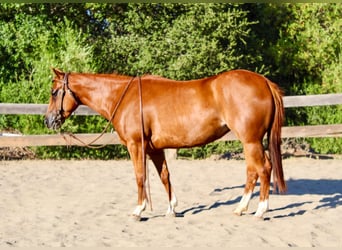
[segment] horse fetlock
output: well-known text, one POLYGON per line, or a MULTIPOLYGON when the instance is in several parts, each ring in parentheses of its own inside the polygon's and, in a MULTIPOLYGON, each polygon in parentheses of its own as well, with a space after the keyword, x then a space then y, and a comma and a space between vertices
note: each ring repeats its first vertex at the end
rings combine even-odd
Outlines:
POLYGON ((169 204, 169 206, 167 210, 166 215, 172 217, 176 217, 177 213, 175 211, 175 207, 177 206, 178 202, 176 196, 173 194, 172 198, 169 204))
POLYGON ((147 201, 145 200, 147 199, 144 199, 141 205, 136 206, 135 210, 134 210, 132 215, 135 217, 140 218, 142 213, 146 208, 147 201))
POLYGON ((169 206, 166 213, 167 216, 174 217, 176 214, 175 209, 176 208, 170 205, 169 206))
POLYGON ((267 212, 269 207, 267 198, 266 200, 262 201, 259 202, 257 211, 256 212, 254 215, 254 216, 259 218, 263 218, 263 215, 267 212))
POLYGON ((252 192, 246 192, 248 193, 244 193, 237 208, 234 211, 234 213, 240 216, 243 212, 246 212, 248 208, 249 202, 252 196, 252 192))

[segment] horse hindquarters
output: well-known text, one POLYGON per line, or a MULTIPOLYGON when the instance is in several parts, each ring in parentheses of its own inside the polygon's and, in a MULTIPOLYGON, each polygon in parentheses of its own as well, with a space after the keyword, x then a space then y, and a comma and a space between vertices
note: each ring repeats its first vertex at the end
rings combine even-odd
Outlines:
POLYGON ((225 95, 226 104, 229 108, 225 115, 228 125, 241 141, 243 145, 247 168, 247 178, 244 193, 238 206, 234 212, 239 215, 246 211, 256 183, 260 177, 260 196, 258 208, 254 216, 261 217, 267 211, 272 167, 275 168, 274 177, 279 190, 283 190, 283 179, 280 150, 280 134, 283 117, 283 106, 281 93, 279 89, 275 84, 271 83, 264 77, 254 73, 246 71, 236 71, 227 78, 228 83, 226 86, 228 90, 225 95), (268 133, 270 154, 270 160, 267 156, 262 145, 262 141, 266 132, 268 133))

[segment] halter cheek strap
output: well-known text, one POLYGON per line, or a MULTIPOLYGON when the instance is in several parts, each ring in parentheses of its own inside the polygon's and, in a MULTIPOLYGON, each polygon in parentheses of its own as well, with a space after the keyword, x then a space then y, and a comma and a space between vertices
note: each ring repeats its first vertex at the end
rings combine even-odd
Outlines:
POLYGON ((68 76, 69 78, 69 73, 65 73, 63 81, 63 86, 61 90, 60 90, 58 94, 61 95, 61 98, 59 110, 59 114, 60 114, 64 113, 63 106, 63 102, 65 94, 68 93, 73 99, 76 104, 79 105, 79 103, 78 99, 75 95, 71 90, 69 87, 68 76))

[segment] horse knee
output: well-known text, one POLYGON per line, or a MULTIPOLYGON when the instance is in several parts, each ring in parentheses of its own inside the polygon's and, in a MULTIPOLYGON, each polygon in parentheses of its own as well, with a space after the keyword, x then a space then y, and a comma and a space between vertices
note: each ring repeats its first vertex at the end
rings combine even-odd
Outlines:
POLYGON ((136 174, 136 183, 139 189, 140 188, 144 186, 145 179, 143 174, 136 174))

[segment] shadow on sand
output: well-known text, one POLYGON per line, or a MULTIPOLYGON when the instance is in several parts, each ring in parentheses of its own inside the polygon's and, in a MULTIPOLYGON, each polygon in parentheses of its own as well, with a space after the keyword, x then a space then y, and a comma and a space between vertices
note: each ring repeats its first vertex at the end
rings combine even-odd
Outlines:
MULTIPOLYGON (((324 196, 319 202, 319 204, 313 209, 315 210, 323 208, 335 208, 342 205, 342 180, 334 179, 321 179, 317 180, 305 179, 291 179, 287 180, 288 192, 284 195, 293 195, 297 196, 308 195, 320 195, 324 196)), ((188 213, 195 214, 210 210, 215 209, 221 206, 228 206, 236 204, 241 200, 241 195, 233 199, 225 201, 216 201, 215 203, 208 205, 200 204, 196 206, 186 209, 179 214, 183 216, 188 213)), ((303 202, 298 202, 290 204, 284 207, 276 208, 269 210, 270 212, 275 211, 281 211, 289 209, 292 209, 293 211, 285 215, 278 215, 273 218, 279 218, 292 216, 303 215, 307 210, 300 208, 304 205, 314 202, 312 201, 307 201, 303 200, 303 202)), ((217 188, 210 193, 213 194, 221 192, 238 188, 241 189, 241 194, 243 191, 244 185, 229 187, 217 188)), ((255 192, 253 196, 258 196, 260 192, 255 192)))

